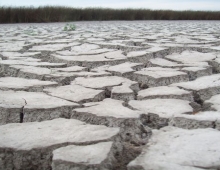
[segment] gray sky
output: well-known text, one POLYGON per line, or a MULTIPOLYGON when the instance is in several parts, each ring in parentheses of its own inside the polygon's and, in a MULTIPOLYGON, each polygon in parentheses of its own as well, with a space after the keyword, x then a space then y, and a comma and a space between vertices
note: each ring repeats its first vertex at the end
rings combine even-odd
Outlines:
POLYGON ((162 9, 183 10, 216 10, 220 11, 220 0, 135 0, 84 0, 0 0, 0 6, 34 6, 55 5, 67 6, 76 7, 99 7, 120 8, 139 8, 158 9, 162 9))

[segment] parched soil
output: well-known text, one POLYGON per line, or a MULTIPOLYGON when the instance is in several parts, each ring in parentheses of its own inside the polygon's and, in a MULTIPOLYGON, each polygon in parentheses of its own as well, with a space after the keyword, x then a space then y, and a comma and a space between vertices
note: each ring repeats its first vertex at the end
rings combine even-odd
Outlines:
POLYGON ((216 21, 135 21, 129 22, 122 21, 106 22, 75 22, 76 30, 65 30, 66 23, 37 24, 21 24, 1 25, 0 30, 0 170, 127 170, 191 170, 220 169, 220 54, 220 22, 216 21))

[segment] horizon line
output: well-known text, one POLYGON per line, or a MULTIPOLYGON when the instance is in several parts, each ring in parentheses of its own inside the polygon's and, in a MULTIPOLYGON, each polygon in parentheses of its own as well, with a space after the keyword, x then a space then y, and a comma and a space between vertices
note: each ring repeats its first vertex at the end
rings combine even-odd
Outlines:
POLYGON ((83 7, 77 7, 62 5, 41 5, 37 6, 31 5, 19 5, 21 6, 16 5, 12 6, 13 5, 0 5, 0 8, 34 8, 51 7, 55 7, 53 8, 60 7, 64 8, 81 9, 103 9, 120 10, 143 10, 160 11, 176 11, 178 12, 185 11, 204 12, 220 12, 220 10, 201 10, 185 9, 180 10, 170 9, 160 9, 144 8, 135 8, 129 7, 121 8, 105 7, 102 6, 98 7, 100 6, 83 7))

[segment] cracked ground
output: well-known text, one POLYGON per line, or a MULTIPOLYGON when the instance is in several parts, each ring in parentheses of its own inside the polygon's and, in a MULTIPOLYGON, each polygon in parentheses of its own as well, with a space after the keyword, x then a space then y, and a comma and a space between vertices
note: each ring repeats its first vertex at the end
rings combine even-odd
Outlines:
POLYGON ((220 21, 109 21, 107 22, 75 22, 76 30, 72 31, 64 31, 65 23, 37 24, 2 24, 0 28, 0 170, 161 170, 202 170, 209 169, 220 170, 220 47, 220 21))

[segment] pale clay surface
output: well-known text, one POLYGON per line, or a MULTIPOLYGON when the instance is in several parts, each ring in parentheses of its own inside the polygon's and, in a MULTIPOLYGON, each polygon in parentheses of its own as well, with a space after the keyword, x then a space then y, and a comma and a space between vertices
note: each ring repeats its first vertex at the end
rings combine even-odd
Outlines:
POLYGON ((92 100, 90 101, 99 101, 104 99, 105 97, 105 92, 102 90, 96 90, 77 85, 66 85, 68 86, 64 86, 55 88, 48 88, 44 89, 44 92, 48 93, 49 95, 57 97, 71 101, 79 103, 80 102, 92 100))
POLYGON ((0 170, 45 170, 49 169, 56 170, 134 170, 138 169, 145 170, 189 170, 220 169, 219 159, 220 117, 220 40, 220 21, 95 21, 93 22, 75 22, 76 30, 72 31, 64 31, 65 23, 23 24, 1 24, 0 33, 0 170))
POLYGON ((0 102, 1 102, 0 104, 2 107, 15 108, 21 108, 24 104, 24 98, 27 102, 27 105, 24 107, 29 108, 43 108, 41 109, 54 108, 64 106, 78 106, 78 104, 61 99, 54 97, 49 96, 44 93, 40 92, 32 92, 16 91, 18 92, 8 91, 1 91, 0 102), (13 92, 13 95, 11 95, 12 93, 13 92))
POLYGON ((64 119, 60 119, 50 120, 52 121, 37 122, 21 124, 9 124, 1 127, 1 138, 0 142, 1 148, 5 147, 20 150, 29 150, 37 148, 47 147, 62 143, 68 142, 73 143, 83 143, 95 141, 99 141, 111 138, 119 132, 119 128, 109 128, 102 126, 88 125, 80 121, 71 119, 71 120, 64 119), (17 134, 15 139, 13 136, 13 133, 17 134), (33 136, 29 135, 31 134, 36 134, 33 136), (9 142, 5 143, 6 139, 9 142))
POLYGON ((47 81, 42 81, 35 79, 28 79, 12 77, 4 77, 0 78, 0 89, 6 89, 11 90, 9 89, 18 90, 28 90, 30 88, 47 87, 54 86, 58 85, 56 84, 58 83, 47 81))
POLYGON ((193 111, 192 107, 189 105, 189 101, 182 100, 176 99, 152 99, 148 100, 138 101, 132 100, 128 103, 131 107, 143 112, 146 114, 151 113, 159 115, 160 117, 169 118, 174 116, 188 113, 192 113, 193 111))
POLYGON ((99 164, 104 160, 107 158, 108 154, 109 153, 112 146, 112 142, 107 142, 103 143, 99 143, 94 145, 82 146, 76 146, 72 145, 62 148, 60 148, 54 151, 53 154, 53 161, 60 160, 68 162, 79 163, 84 164, 82 163, 89 164, 99 164))
POLYGON ((122 104, 123 102, 118 100, 110 99, 106 99, 102 101, 97 103, 91 103, 91 106, 89 107, 81 108, 73 110, 75 111, 83 114, 83 112, 88 113, 94 114, 94 115, 103 117, 107 117, 124 118, 137 118, 140 116, 141 112, 139 111, 135 111, 123 106, 122 104))
POLYGON ((148 170, 152 169, 156 170, 175 169, 194 170, 205 169, 219 169, 220 165, 219 158, 220 160, 220 151, 219 149, 220 135, 219 131, 212 129, 206 129, 186 130, 175 128, 164 128, 166 129, 154 132, 153 136, 143 151, 142 154, 128 165, 129 169, 133 169, 136 167, 142 167, 142 169, 148 170), (212 138, 212 140, 209 139, 212 138))
POLYGON ((187 96, 189 100, 192 100, 192 94, 188 91, 181 89, 177 87, 161 86, 158 87, 150 88, 143 90, 139 91, 138 94, 137 99, 139 100, 155 98, 163 98, 161 97, 168 98, 177 98, 181 99, 182 97, 184 100, 184 95, 186 100, 187 96))

